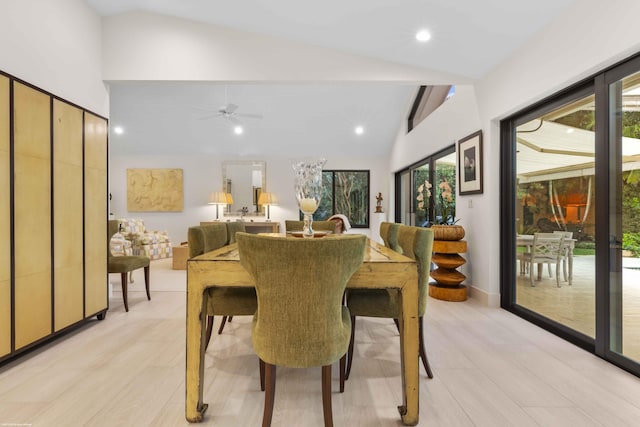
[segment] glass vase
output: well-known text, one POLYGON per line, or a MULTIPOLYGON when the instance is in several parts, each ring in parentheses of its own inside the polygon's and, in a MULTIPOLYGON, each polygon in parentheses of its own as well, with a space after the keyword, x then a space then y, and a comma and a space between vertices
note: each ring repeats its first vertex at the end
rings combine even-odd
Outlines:
POLYGON ((313 237, 314 233, 312 228, 313 214, 318 208, 320 203, 322 192, 322 169, 327 159, 318 159, 310 161, 297 161, 292 164, 294 172, 294 183, 295 193, 299 208, 302 213, 304 218, 303 231, 303 237, 313 237))

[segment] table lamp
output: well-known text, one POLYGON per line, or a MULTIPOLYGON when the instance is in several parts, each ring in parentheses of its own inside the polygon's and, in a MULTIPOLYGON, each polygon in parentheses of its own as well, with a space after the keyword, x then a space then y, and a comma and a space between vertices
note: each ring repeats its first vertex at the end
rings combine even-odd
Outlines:
POLYGON ((212 192, 211 194, 210 192, 209 200, 208 204, 211 204, 216 205, 216 219, 214 220, 218 221, 219 219, 219 214, 218 210, 220 205, 226 205, 228 202, 227 194, 224 192, 212 192))
POLYGON ((270 205, 274 205, 278 204, 277 199, 273 193, 267 192, 262 192, 259 197, 258 201, 258 205, 264 205, 266 206, 267 214, 267 221, 270 221, 270 205))

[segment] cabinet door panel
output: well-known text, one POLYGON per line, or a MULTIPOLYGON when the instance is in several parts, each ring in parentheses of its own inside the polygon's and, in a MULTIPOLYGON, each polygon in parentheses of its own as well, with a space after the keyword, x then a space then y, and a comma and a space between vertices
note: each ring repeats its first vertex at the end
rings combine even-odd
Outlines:
POLYGON ((0 358, 11 351, 11 338, 12 334, 11 327, 11 269, 10 208, 10 152, 9 143, 10 139, 9 128, 9 78, 0 75, 0 237, 0 284, 0 358))
POLYGON ((54 330, 57 331, 82 319, 84 314, 83 291, 83 189, 82 149, 83 113, 80 109, 58 100, 54 100, 53 109, 53 177, 54 259, 54 330))
POLYGON ((51 175, 50 161, 51 155, 50 96, 19 83, 14 83, 14 210, 15 298, 15 347, 18 349, 51 333, 52 328, 51 321, 51 175))
POLYGON ((85 112, 85 141, 84 152, 85 212, 85 312, 87 316, 107 308, 107 285, 108 281, 107 266, 107 123, 104 119, 85 112))

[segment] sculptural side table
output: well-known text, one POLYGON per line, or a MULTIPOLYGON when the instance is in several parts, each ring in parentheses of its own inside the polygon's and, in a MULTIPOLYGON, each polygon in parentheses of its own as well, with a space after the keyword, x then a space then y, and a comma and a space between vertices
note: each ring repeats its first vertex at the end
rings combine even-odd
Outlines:
POLYGON ((467 277, 456 269, 465 264, 466 260, 459 254, 467 252, 467 242, 464 240, 453 241, 439 240, 434 240, 432 260, 438 267, 430 273, 431 278, 436 281, 429 283, 429 296, 438 299, 448 301, 465 301, 467 298, 467 287, 461 284, 467 277))

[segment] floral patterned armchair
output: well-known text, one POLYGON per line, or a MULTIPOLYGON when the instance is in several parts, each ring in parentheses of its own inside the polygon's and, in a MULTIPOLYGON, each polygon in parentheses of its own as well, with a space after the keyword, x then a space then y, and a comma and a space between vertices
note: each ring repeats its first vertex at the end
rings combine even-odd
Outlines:
POLYGON ((120 218, 121 228, 121 232, 126 240, 130 241, 132 249, 133 255, 141 255, 146 256, 153 260, 154 259, 168 258, 172 257, 172 245, 169 237, 166 231, 152 231, 145 229, 144 220, 138 218, 120 218))

